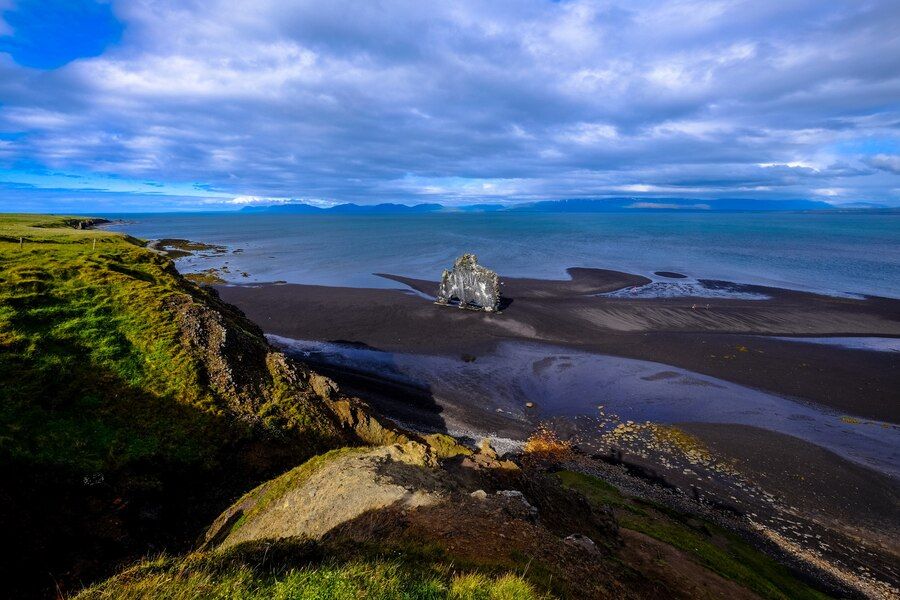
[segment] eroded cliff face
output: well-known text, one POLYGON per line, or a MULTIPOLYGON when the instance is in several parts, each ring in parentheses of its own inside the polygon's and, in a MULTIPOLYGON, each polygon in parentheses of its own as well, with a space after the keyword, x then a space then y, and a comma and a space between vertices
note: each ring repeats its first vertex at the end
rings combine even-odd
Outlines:
POLYGON ((302 431, 304 436, 317 438, 323 448, 348 441, 343 433, 336 417, 312 384, 315 374, 269 346, 258 327, 249 321, 236 309, 218 300, 213 292, 204 292, 167 297, 167 307, 175 316, 181 332, 181 344, 195 362, 195 367, 222 409, 243 420, 277 435, 302 431))
POLYGON ((443 271, 437 298, 438 304, 448 304, 457 303, 460 308, 465 308, 483 310, 490 312, 500 310, 500 282, 497 273, 478 264, 475 254, 464 254, 456 260, 452 269, 443 271))

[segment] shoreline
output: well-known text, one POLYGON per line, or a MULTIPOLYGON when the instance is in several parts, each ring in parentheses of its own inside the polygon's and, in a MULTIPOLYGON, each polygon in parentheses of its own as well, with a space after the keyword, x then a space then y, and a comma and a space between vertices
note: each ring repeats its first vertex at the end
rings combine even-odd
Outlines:
MULTIPOLYGON (((567 280, 504 278, 505 311, 487 315, 434 305, 436 282, 386 274, 378 276, 403 288, 349 288, 278 283, 213 286, 225 302, 238 306, 267 333, 270 343, 284 347, 272 334, 314 342, 318 358, 298 346, 295 356, 336 381, 342 391, 367 401, 374 412, 414 431, 449 433, 473 448, 486 432, 497 451, 518 454, 536 427, 547 427, 575 447, 584 471, 598 470, 646 499, 716 519, 801 569, 831 576, 858 590, 874 590, 900 582, 893 565, 900 553, 896 515, 900 500, 900 478, 890 446, 898 431, 891 393, 897 382, 897 352, 874 352, 864 341, 809 344, 803 338, 900 336, 900 300, 814 293, 688 277, 666 270, 649 277, 612 270, 573 268, 567 280), (374 367, 335 357, 347 352, 380 356, 374 367), (597 414, 590 395, 593 388, 603 388, 611 400, 597 414), (728 397, 730 414, 719 401, 705 407, 717 395, 728 397), (534 357, 520 354, 529 345, 538 345, 534 357), (566 381, 582 382, 581 389, 568 387, 566 381), (748 420, 741 410, 758 413, 748 420), (512 355, 496 357, 513 347, 512 355)), ((193 255, 204 263, 230 254, 227 248, 210 247, 213 256, 193 255)), ((185 240, 166 240, 174 246, 192 244, 185 240)))
MULTIPOLYGON (((890 475, 815 442, 767 428, 765 420, 754 425, 725 422, 691 422, 689 413, 671 423, 674 428, 613 413, 629 406, 630 402, 603 405, 599 418, 542 412, 544 406, 524 407, 527 395, 507 404, 490 402, 490 384, 508 390, 514 381, 517 394, 530 387, 523 372, 514 371, 515 364, 532 365, 543 374, 556 366, 576 380, 584 373, 569 366, 519 357, 505 362, 508 380, 497 377, 498 369, 490 370, 480 386, 471 378, 473 366, 483 367, 488 357, 466 358, 407 356, 383 352, 358 344, 298 343, 268 335, 270 342, 338 382, 343 391, 364 399, 375 412, 419 433, 448 433, 473 447, 485 436, 500 453, 519 453, 525 440, 540 423, 574 445, 584 471, 598 473, 639 496, 693 514, 702 514, 764 545, 769 542, 792 559, 821 567, 848 583, 847 575, 865 567, 876 581, 897 582, 900 578, 892 566, 900 552, 900 526, 895 518, 900 501, 900 478, 895 471, 890 475), (444 371, 427 380, 410 362, 421 359, 446 365, 444 371), (466 380, 453 399, 452 383, 466 380), (837 563, 839 571, 828 570, 837 563)), ((638 379, 672 385, 681 385, 667 369, 638 379)), ((824 429, 843 426, 839 439, 854 434, 855 425, 837 422, 824 424, 824 429)), ((697 379, 684 392, 691 396, 715 383, 697 379)), ((808 417, 789 413, 767 416, 787 422, 808 417)), ((882 458, 891 465, 890 446, 882 458)), ((898 430, 894 425, 888 433, 896 437, 898 430)), ((574 354, 566 351, 564 358, 571 360, 574 354)), ((619 394, 611 389, 610 399, 619 394)))
POLYGON ((767 393, 659 363, 602 355, 534 342, 501 342, 493 352, 468 360, 452 357, 381 351, 360 345, 295 340, 268 334, 270 343, 353 389, 357 395, 368 395, 378 412, 423 433, 441 432, 456 436, 514 438, 522 444, 537 425, 548 420, 592 417, 616 414, 619 422, 649 422, 672 425, 689 422, 757 427, 793 437, 828 450, 852 462, 900 480, 900 465, 894 448, 900 447, 900 426, 853 419, 792 398, 767 393))
POLYGON ((389 275, 407 289, 349 288, 290 284, 216 285, 222 299, 239 307, 268 333, 292 339, 353 343, 385 351, 454 357, 487 355, 504 341, 532 341, 594 353, 666 364, 764 391, 807 401, 855 418, 900 423, 900 403, 895 390, 900 389, 900 353, 870 351, 778 338, 787 337, 900 337, 900 301, 881 299, 851 300, 762 287, 769 300, 666 298, 611 298, 595 295, 641 282, 638 276, 611 271, 578 269, 569 281, 506 279, 503 294, 512 301, 503 313, 491 315, 436 306, 430 300, 437 283, 389 275))
MULTIPOLYGON (((858 572, 896 587, 900 504, 900 461, 892 443, 900 422, 900 353, 780 338, 900 338, 900 301, 880 298, 850 299, 754 286, 733 286, 741 292, 765 294, 767 299, 611 298, 601 293, 642 282, 645 278, 615 271, 575 270, 569 282, 506 278, 503 292, 511 302, 501 314, 488 314, 437 306, 430 300, 437 283, 391 275, 407 289, 338 288, 290 284, 216 287, 223 300, 239 307, 270 336, 317 342, 390 357, 396 363, 367 371, 350 363, 313 360, 315 367, 390 419, 458 434, 486 432, 514 448, 541 424, 576 446, 587 466, 617 477, 631 478, 642 492, 673 507, 688 501, 719 514, 738 529, 767 540, 795 558, 858 585, 858 572), (674 403, 662 426, 653 422, 653 411, 639 418, 616 414, 606 401, 595 414, 565 414, 528 409, 523 398, 517 368, 572 370, 572 358, 580 353, 615 362, 646 361, 657 369, 627 380, 625 384, 684 386, 685 400, 745 390, 742 402, 763 397, 757 417, 742 420, 739 405, 732 406, 735 423, 726 418, 703 422, 674 403), (508 359, 509 377, 478 386, 464 379, 473 365, 486 365, 505 344, 533 344, 556 347, 563 361, 508 359), (444 362, 447 366, 426 385, 401 380, 409 357, 444 362), (838 451, 844 435, 875 445, 883 468, 838 451), (518 406, 489 403, 491 383, 519 397, 518 406), (457 402, 445 401, 457 384, 457 402), (816 426, 819 434, 801 433, 816 426)), ((594 384, 615 399, 623 393, 607 382, 594 384)), ((585 390, 564 389, 560 397, 578 398, 585 390)), ((583 369, 569 372, 576 381, 592 371, 583 369)), ((633 410, 627 398, 616 409, 633 410)))
MULTIPOLYGON (((330 461, 324 451, 361 443, 377 447, 370 458, 397 453, 402 494, 433 489, 409 475, 435 466, 450 479, 438 488, 474 506, 508 489, 517 490, 540 514, 539 525, 562 519, 547 539, 562 544, 573 531, 604 541, 605 533, 584 530, 584 496, 570 496, 580 504, 556 502, 586 480, 554 481, 559 469, 602 476, 587 483, 590 505, 608 515, 604 486, 623 484, 625 504, 644 516, 639 524, 619 510, 622 526, 623 558, 634 559, 636 532, 646 532, 673 556, 677 548, 657 526, 663 521, 702 545, 722 540, 721 523, 819 587, 876 595, 897 590, 897 482, 796 438, 729 424, 682 423, 676 419, 703 420, 713 395, 726 395, 733 408, 756 406, 757 414, 787 423, 800 416, 795 425, 815 433, 816 417, 775 397, 659 363, 647 364, 578 347, 603 343, 654 344, 654 331, 610 327, 666 320, 672 324, 706 323, 717 336, 738 317, 728 310, 752 303, 720 298, 701 309, 668 299, 658 304, 603 298, 604 291, 643 279, 612 271, 575 270, 571 281, 508 280, 512 302, 504 314, 488 315, 434 306, 427 286, 383 295, 373 308, 372 290, 358 290, 350 303, 333 289, 322 289, 322 311, 301 297, 290 298, 285 322, 333 328, 323 339, 369 325, 367 332, 401 348, 408 338, 443 349, 440 355, 386 353, 353 337, 297 350, 312 372, 278 350, 276 340, 212 290, 187 282, 167 259, 133 238, 50 229, 39 233, 51 241, 34 249, 7 248, 16 264, 13 293, 14 322, 31 325, 20 330, 47 359, 8 374, 8 388, 21 393, 21 413, 35 418, 9 420, 13 443, 23 450, 11 466, 13 510, 6 513, 19 560, 9 565, 22 580, 51 554, 41 580, 67 592, 108 574, 121 563, 156 547, 176 552, 193 550, 196 530, 212 519, 235 498, 251 498, 260 483, 280 481, 310 454, 330 461), (552 437, 536 440, 562 450, 560 462, 531 463, 542 446, 519 446, 539 426, 552 437), (415 434, 430 412, 434 432, 450 431, 464 440, 415 434), (487 426, 495 433, 496 448, 516 455, 504 458, 476 439, 487 426), (103 329, 96 328, 95 303, 117 307, 103 329), (34 318, 48 296, 60 303, 49 322, 34 318), (546 346, 553 328, 570 337, 567 345, 546 346), (410 429, 394 429, 389 420, 406 409, 410 429), (362 369, 355 354, 378 356, 373 369, 362 369), (493 478, 508 470, 516 480, 500 487, 493 478), (65 434, 63 446, 43 435, 47 429, 65 434), (84 302, 84 282, 94 289, 97 302, 84 302), (625 305, 642 310, 633 320, 623 319, 625 305), (41 402, 45 390, 61 393, 51 405, 41 402), (610 398, 607 407, 595 405, 594 390, 610 398), (151 366, 133 380, 135 360, 151 366), (74 340, 55 337, 61 323, 74 340), (815 501, 836 486, 839 495, 815 501), (810 501, 821 514, 805 516, 810 501), (334 374, 337 387, 317 373, 334 374), (349 362, 334 360, 349 348, 349 362), (799 487, 795 478, 816 474, 799 487), (63 387, 55 387, 63 364, 63 387), (786 450, 796 461, 779 460, 786 450)), ((339 503, 366 497, 384 473, 364 470, 359 480, 332 489, 339 503)), ((436 524, 465 522, 465 511, 447 512, 415 512, 436 524)), ((886 315, 856 315, 858 305, 846 305, 845 320, 872 324, 886 315)), ((769 564, 752 549, 742 545, 726 560, 750 556, 769 564)), ((844 422, 843 435, 865 434, 873 429, 844 422)), ((694 544, 682 559, 704 561, 694 544)), ((505 537, 484 535, 479 523, 469 539, 505 537)), ((294 537, 305 532, 289 525, 279 530, 294 537)), ((320 494, 299 482, 302 498, 320 494)), ((759 585, 760 579, 731 575, 733 580, 759 585)), ((753 314, 742 323, 766 323, 753 314)), ((492 511, 483 525, 497 524, 492 511)), ((761 581, 794 581, 780 576, 761 581)))

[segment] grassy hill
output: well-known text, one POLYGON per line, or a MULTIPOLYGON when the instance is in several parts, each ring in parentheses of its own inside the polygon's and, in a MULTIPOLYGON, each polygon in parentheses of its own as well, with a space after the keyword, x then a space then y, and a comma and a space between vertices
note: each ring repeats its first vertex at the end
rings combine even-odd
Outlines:
POLYGON ((311 375, 268 347, 259 329, 210 292, 182 279, 168 259, 119 234, 77 227, 91 224, 84 219, 27 215, 1 215, 0 220, 0 469, 5 485, 0 488, 0 523, 4 553, 15 558, 2 564, 5 582, 22 581, 26 589, 40 578, 43 587, 70 587, 103 571, 101 565, 145 551, 149 544, 183 547, 236 494, 318 452, 348 442, 335 417, 312 388, 311 375))

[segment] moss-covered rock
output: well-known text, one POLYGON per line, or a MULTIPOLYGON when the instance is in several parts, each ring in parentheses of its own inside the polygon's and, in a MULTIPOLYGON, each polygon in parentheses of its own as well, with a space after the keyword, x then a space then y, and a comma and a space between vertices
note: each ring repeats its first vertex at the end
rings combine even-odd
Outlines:
POLYGON ((442 470, 434 468, 435 462, 427 447, 414 441, 402 445, 382 446, 369 449, 342 449, 315 457, 302 465, 258 487, 246 495, 219 517, 207 535, 207 545, 229 547, 242 543, 267 539, 302 538, 318 539, 333 529, 366 513, 394 505, 409 507, 423 506, 437 502, 452 489, 452 482, 442 470))

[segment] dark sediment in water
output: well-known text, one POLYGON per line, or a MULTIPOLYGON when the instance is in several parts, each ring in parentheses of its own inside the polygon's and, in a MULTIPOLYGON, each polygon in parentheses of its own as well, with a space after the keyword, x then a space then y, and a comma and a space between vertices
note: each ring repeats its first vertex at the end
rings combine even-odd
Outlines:
POLYGON ((655 271, 654 274, 661 277, 677 279, 683 279, 687 277, 687 276, 680 273, 668 271, 655 271))

